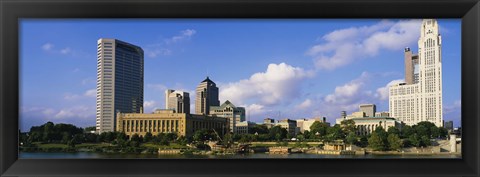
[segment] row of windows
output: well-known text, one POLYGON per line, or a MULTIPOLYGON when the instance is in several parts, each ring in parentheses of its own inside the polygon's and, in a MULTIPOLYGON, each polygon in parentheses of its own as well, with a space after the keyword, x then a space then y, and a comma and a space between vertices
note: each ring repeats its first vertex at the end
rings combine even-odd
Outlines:
POLYGON ((123 129, 127 132, 158 132, 156 131, 163 132, 178 132, 181 125, 179 124, 182 123, 178 120, 128 120, 124 120, 122 121, 123 129))

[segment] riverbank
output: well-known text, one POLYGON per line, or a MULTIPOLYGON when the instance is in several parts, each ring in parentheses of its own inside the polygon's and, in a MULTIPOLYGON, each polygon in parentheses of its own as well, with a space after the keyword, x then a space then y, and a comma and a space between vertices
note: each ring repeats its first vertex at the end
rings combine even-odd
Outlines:
POLYGON ((412 156, 406 155, 376 155, 372 154, 360 155, 332 155, 312 154, 302 153, 280 154, 255 153, 241 154, 229 154, 218 156, 220 155, 206 154, 152 154, 132 153, 109 153, 87 152, 64 153, 54 152, 46 153, 48 152, 38 152, 34 153, 24 152, 19 152, 19 159, 280 159, 284 158, 295 159, 433 159, 431 158, 438 159, 446 158, 453 159, 462 157, 458 155, 451 155, 447 154, 439 155, 412 156))

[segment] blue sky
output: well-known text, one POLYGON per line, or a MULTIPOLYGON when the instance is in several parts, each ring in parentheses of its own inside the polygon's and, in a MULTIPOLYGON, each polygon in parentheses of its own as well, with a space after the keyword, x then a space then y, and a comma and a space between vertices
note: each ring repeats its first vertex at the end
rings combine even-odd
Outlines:
MULTIPOLYGON (((416 53, 421 20, 344 19, 292 20, 212 20, 186 19, 140 20, 136 19, 122 20, 64 20, 22 19, 20 25, 20 60, 21 66, 20 79, 20 125, 22 130, 27 130, 33 125, 40 125, 47 121, 58 123, 70 123, 83 127, 95 125, 96 43, 99 38, 116 38, 142 47, 145 52, 145 66, 144 99, 145 112, 150 112, 156 108, 164 108, 164 90, 168 88, 187 91, 191 93, 192 113, 194 109, 194 88, 208 75, 220 88, 220 101, 231 100, 236 106, 245 106, 247 110, 247 120, 261 122, 266 116, 278 119, 289 118, 293 119, 326 116, 330 122, 339 117, 341 109, 350 113, 358 110, 358 104, 373 103, 377 105, 377 111, 388 111, 388 96, 385 92, 388 84, 400 81, 404 78, 403 49, 408 46, 416 53)), ((444 121, 453 120, 455 126, 460 126, 461 42, 461 21, 452 19, 438 19, 443 42, 443 91, 444 121)))

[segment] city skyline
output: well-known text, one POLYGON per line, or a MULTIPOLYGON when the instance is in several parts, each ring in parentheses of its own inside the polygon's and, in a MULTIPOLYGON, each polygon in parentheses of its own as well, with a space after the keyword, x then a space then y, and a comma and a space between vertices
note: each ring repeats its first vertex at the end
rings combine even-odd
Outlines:
MULTIPOLYGON (((191 94, 190 98, 195 98, 195 87, 208 75, 219 87, 221 104, 227 100, 238 106, 246 107, 247 121, 261 122, 267 116, 278 120, 285 118, 295 119, 325 116, 330 123, 340 116, 340 111, 344 110, 350 113, 357 109, 359 104, 377 104, 377 111, 388 111, 388 86, 404 78, 403 51, 405 47, 416 48, 421 20, 270 20, 156 20, 69 21, 56 20, 50 21, 30 20, 21 22, 21 71, 27 71, 21 74, 21 126, 22 130, 47 121, 72 123, 81 126, 93 126, 95 111, 91 112, 91 96, 92 82, 89 78, 96 73, 96 58, 90 47, 92 38, 116 38, 142 47, 145 51, 145 112, 150 112, 157 108, 164 108, 164 93, 166 89, 182 90, 191 94), (65 74, 59 75, 49 71, 32 76, 32 72, 45 72, 34 68, 44 65, 49 62, 35 61, 34 56, 48 60, 66 60, 55 66, 64 66, 65 74), (145 38, 151 33, 139 33, 138 38, 128 32, 145 29, 150 25, 167 26, 171 27, 157 32, 157 39, 145 38), (51 78, 56 76, 58 81, 67 80, 64 87, 48 89, 51 78), (108 28, 104 30, 83 32, 93 24, 108 28), (122 29, 131 23, 138 25, 140 29, 122 29), (249 33, 238 29, 257 30, 249 33), (81 33, 76 37, 71 37, 74 32, 81 33), (51 35, 65 36, 59 39, 51 35), (115 27, 119 28, 116 32, 111 30, 115 27), (48 79, 38 79, 46 75, 48 79)), ((460 20, 439 20, 443 39, 444 85, 444 121, 453 120, 456 127, 460 124, 460 20)), ((190 110, 193 114, 196 108, 192 100, 190 110)))

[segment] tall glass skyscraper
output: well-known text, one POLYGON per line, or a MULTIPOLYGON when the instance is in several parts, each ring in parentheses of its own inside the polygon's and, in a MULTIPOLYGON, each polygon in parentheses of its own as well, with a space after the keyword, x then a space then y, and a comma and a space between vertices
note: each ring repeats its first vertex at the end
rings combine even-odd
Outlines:
POLYGON ((129 113, 138 113, 143 112, 144 72, 144 52, 140 47, 115 39, 106 39, 102 38, 97 41, 97 81, 96 112, 96 130, 98 133, 115 131, 116 123, 116 112, 129 113))

